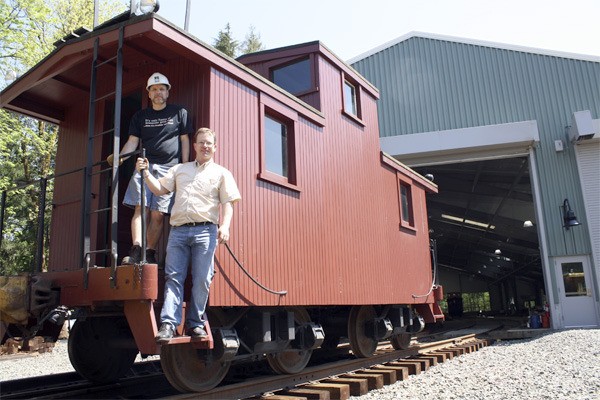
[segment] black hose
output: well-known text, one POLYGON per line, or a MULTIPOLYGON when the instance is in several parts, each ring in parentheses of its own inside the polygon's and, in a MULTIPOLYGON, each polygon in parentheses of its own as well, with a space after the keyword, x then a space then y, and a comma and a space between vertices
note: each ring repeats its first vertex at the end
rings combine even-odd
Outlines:
POLYGON ((241 270, 257 285, 264 290, 270 293, 282 296, 287 294, 287 291, 275 291, 266 287, 259 282, 253 277, 249 274, 249 273, 241 264, 238 260, 233 252, 230 248, 228 244, 225 242, 225 246, 236 263, 241 270))

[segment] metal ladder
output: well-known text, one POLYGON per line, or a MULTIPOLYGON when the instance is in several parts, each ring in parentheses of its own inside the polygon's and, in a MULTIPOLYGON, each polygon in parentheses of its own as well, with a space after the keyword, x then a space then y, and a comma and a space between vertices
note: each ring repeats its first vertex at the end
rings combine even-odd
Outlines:
POLYGON ((91 73, 88 125, 88 137, 86 163, 83 176, 83 199, 81 233, 81 241, 82 267, 84 275, 84 288, 88 288, 88 278, 92 255, 103 253, 110 254, 111 280, 111 288, 116 287, 117 258, 118 212, 118 181, 120 141, 120 126, 122 102, 123 58, 124 26, 119 29, 118 49, 115 55, 109 59, 99 60, 99 38, 95 39, 94 46, 91 73), (92 215, 105 212, 110 212, 110 247, 102 249, 92 249, 91 242, 91 219, 92 215), (92 210, 92 176, 110 171, 112 173, 111 198, 107 207, 92 210), (97 163, 93 163, 93 147, 95 139, 109 133, 114 133, 113 152, 115 159, 111 168, 105 168, 101 167, 99 171, 93 172, 93 166, 104 164, 103 160, 97 163), (96 115, 96 103, 110 97, 114 97, 114 114, 113 127, 97 134, 95 133, 96 115), (115 90, 97 98, 97 80, 98 70, 106 66, 114 66, 116 74, 115 90))

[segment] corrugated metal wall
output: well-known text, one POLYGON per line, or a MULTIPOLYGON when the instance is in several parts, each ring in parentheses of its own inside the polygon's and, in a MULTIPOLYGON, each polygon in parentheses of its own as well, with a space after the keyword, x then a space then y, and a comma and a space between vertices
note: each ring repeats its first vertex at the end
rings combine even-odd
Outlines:
POLYGON ((570 125, 571 115, 574 111, 591 110, 593 118, 600 118, 600 63, 588 61, 423 37, 413 37, 356 62, 352 65, 381 90, 379 117, 382 137, 531 120, 538 122, 540 144, 535 148, 541 188, 540 199, 548 232, 549 255, 590 254, 590 240, 587 229, 573 229, 567 232, 562 227, 562 218, 559 207, 565 198, 569 198, 571 206, 577 211, 584 208, 582 192, 579 182, 574 151, 571 144, 567 143, 565 151, 557 153, 554 146, 555 139, 566 142, 565 127, 570 125))
POLYGON ((577 145, 576 149, 579 166, 581 184, 583 188, 587 214, 587 220, 591 221, 590 230, 592 245, 594 252, 594 261, 596 266, 600 266, 600 140, 596 139, 588 142, 583 142, 577 145))

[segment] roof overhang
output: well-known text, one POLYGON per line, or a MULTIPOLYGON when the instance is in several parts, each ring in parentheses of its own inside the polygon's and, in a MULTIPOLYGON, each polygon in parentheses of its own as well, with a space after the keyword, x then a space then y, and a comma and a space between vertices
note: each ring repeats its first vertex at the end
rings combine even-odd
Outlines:
POLYGON ((380 139, 381 149, 403 163, 412 167, 500 158, 521 156, 529 154, 529 149, 539 142, 539 134, 536 120, 519 122, 431 132, 384 137, 380 139))

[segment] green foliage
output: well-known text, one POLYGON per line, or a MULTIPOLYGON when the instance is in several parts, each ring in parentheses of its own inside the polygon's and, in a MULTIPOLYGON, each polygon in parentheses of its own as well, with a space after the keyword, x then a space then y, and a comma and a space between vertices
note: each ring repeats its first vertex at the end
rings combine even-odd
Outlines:
MULTIPOLYGON (((4 212, 4 229, 0 251, 0 273, 11 274, 30 271, 33 266, 37 232, 37 222, 39 211, 40 179, 53 173, 59 127, 0 109, 0 192, 7 190, 6 205, 4 212)), ((53 43, 81 26, 91 29, 93 25, 93 0, 1 0, 0 5, 0 88, 12 82, 5 80, 8 75, 20 76, 37 63, 54 49, 53 43)), ((127 8, 130 0, 109 0, 100 2, 100 22, 113 17, 127 8)), ((44 259, 47 255, 48 231, 53 184, 50 179, 47 190, 47 209, 45 213, 44 259)))
POLYGON ((252 25, 249 31, 242 43, 234 39, 231 30, 230 24, 228 22, 223 30, 219 31, 217 38, 213 42, 213 46, 230 57, 236 57, 241 54, 246 54, 258 51, 263 50, 264 46, 260 38, 260 34, 255 33, 255 29, 252 25))
MULTIPOLYGON (((0 110, 0 191, 6 190, 6 207, 4 211, 4 226, 2 246, 0 250, 0 261, 5 273, 12 274, 31 270, 34 262, 34 254, 36 246, 40 192, 40 179, 50 174, 54 167, 54 157, 58 131, 57 126, 0 110)), ((44 233, 45 250, 47 250, 48 236, 47 228, 50 222, 50 201, 47 202, 44 219, 46 229, 44 233)), ((52 200, 53 183, 50 179, 46 192, 46 199, 52 200)))
MULTIPOLYGON (((1 0, 0 5, 0 79, 4 78, 9 70, 19 75, 36 64, 53 49, 53 43, 79 27, 93 28, 93 0, 1 0)), ((114 16, 127 8, 129 0, 110 0, 99 2, 99 18, 101 22, 114 16)))
POLYGON ((213 46, 222 52, 231 57, 235 57, 239 45, 238 41, 233 39, 231 31, 230 25, 231 24, 227 23, 225 29, 220 31, 219 32, 217 37, 214 41, 213 46))
POLYGON ((264 50, 265 48, 260 38, 260 34, 255 33, 255 29, 254 26, 250 26, 250 29, 246 36, 244 41, 240 49, 242 54, 247 54, 256 52, 264 50))
POLYGON ((491 305, 489 292, 481 292, 477 293, 462 293, 463 307, 464 312, 487 312, 491 310, 491 305))

